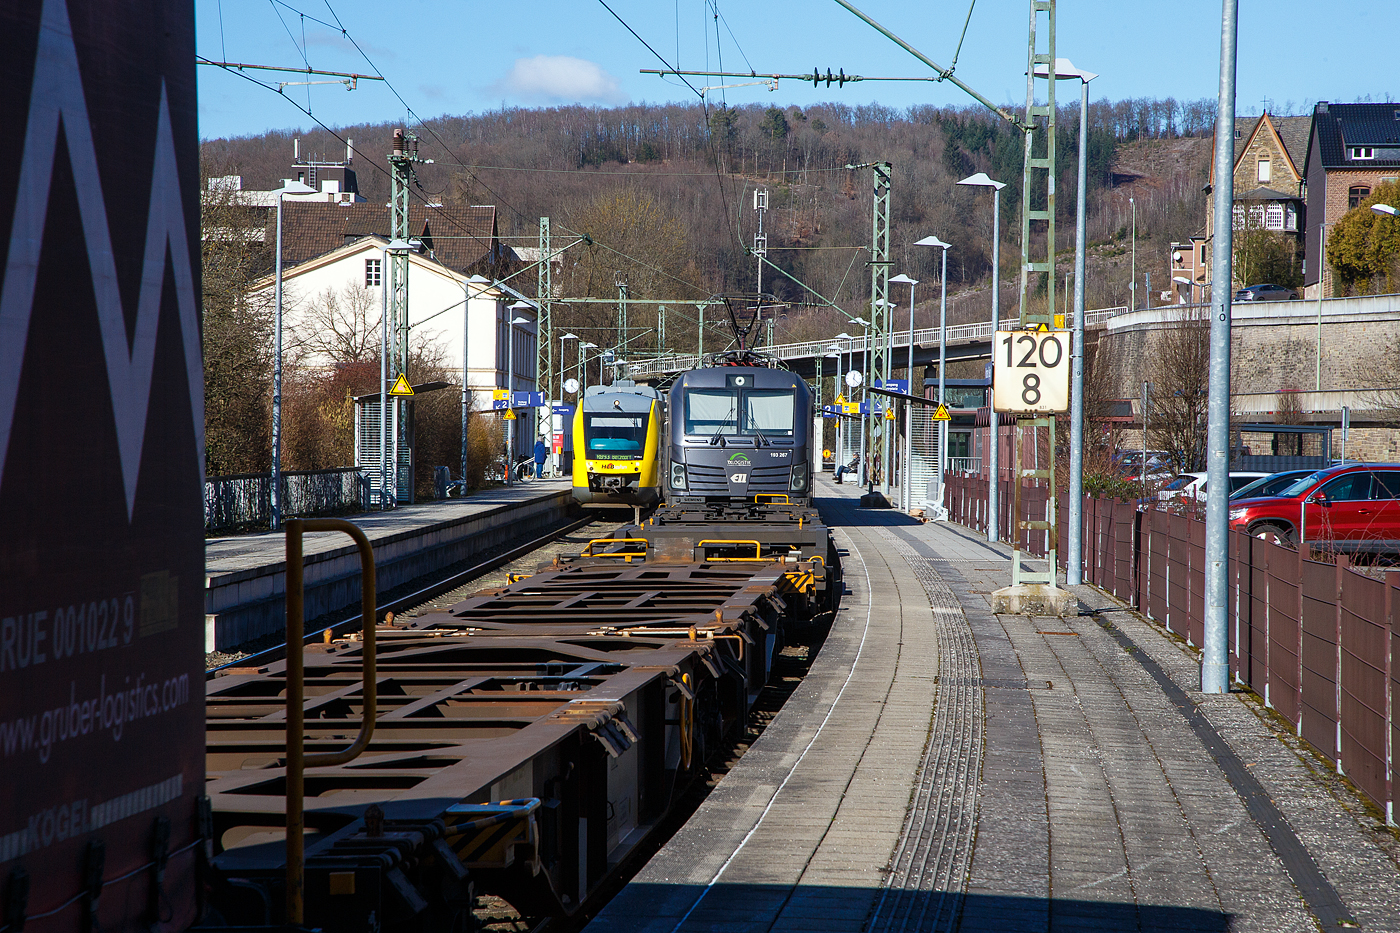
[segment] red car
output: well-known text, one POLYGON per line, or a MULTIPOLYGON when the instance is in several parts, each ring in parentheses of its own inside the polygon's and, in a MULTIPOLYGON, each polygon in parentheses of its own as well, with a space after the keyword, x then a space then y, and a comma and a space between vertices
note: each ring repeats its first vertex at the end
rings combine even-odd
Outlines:
POLYGON ((1252 535, 1277 537, 1289 545, 1296 545, 1300 539, 1308 543, 1322 543, 1348 553, 1400 553, 1400 463, 1352 464, 1327 468, 1303 477, 1274 497, 1231 501, 1228 518, 1231 529, 1245 529, 1252 535))

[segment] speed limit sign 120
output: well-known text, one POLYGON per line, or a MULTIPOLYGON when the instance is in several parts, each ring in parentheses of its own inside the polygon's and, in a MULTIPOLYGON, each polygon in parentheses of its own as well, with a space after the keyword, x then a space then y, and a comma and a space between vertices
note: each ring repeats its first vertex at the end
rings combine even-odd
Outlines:
POLYGON ((1070 358, 1070 334, 1065 331, 997 331, 993 342, 993 410, 1000 413, 1055 413, 1067 411, 1069 406, 1070 358))

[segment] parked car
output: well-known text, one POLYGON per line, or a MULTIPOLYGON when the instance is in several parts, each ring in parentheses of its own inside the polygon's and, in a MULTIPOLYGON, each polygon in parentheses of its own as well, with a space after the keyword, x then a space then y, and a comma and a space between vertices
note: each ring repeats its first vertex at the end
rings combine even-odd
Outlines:
POLYGON ((1342 551, 1352 553, 1400 553, 1400 463, 1352 464, 1322 469, 1301 478, 1274 497, 1232 500, 1228 518, 1231 527, 1262 537, 1273 537, 1288 544, 1323 541, 1342 551))
MULTIPOLYGON (((1182 473, 1158 491, 1158 501, 1168 501, 1179 498, 1203 502, 1207 501, 1207 474, 1204 472, 1182 473)), ((1231 492, 1268 475, 1261 472, 1233 471, 1228 474, 1231 492)))
POLYGON ((1271 284, 1257 284, 1236 291, 1234 297, 1235 301, 1264 301, 1297 300, 1299 296, 1294 290, 1282 286, 1271 284))
POLYGON ((1250 498, 1261 498, 1275 496, 1301 478, 1312 474, 1316 470, 1303 469, 1283 471, 1271 474, 1232 491, 1229 498, 1232 502, 1237 499, 1250 498))
MULTIPOLYGON (((1143 451, 1120 451, 1114 455, 1115 466, 1120 476, 1133 482, 1141 482, 1143 477, 1143 451)), ((1174 474, 1170 466, 1167 454, 1162 451, 1147 451, 1146 472, 1148 482, 1157 482, 1171 478, 1174 474)))

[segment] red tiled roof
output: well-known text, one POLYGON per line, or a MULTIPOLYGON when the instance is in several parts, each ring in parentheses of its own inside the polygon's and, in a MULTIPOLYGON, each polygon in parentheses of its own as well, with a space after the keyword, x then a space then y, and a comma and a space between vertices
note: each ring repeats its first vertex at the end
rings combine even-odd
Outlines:
MULTIPOLYGON (((390 240, 390 214, 387 206, 365 202, 347 204, 301 201, 283 201, 283 261, 290 266, 314 258, 362 237, 374 235, 390 240)), ((409 214, 411 235, 422 238, 436 260, 461 273, 485 261, 494 262, 500 258, 494 206, 469 206, 447 205, 435 208, 413 202, 409 214)), ((275 235, 275 212, 270 212, 268 238, 270 243, 275 235)))

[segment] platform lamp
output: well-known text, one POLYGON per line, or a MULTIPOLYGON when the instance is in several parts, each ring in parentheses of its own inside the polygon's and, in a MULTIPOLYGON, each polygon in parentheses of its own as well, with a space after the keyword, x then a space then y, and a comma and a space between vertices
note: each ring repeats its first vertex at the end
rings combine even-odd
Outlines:
MULTIPOLYGON (((517 325, 530 323, 530 319, 520 316, 517 312, 534 307, 527 302, 517 301, 506 307, 508 313, 517 315, 509 320, 508 331, 508 359, 507 390, 508 400, 507 411, 513 412, 515 406, 514 385, 514 366, 513 345, 515 329, 517 325)), ((513 485, 515 425, 509 425, 506 431, 507 450, 506 463, 506 485, 513 485)))
MULTIPOLYGON (((559 401, 562 408, 564 401, 565 359, 564 348, 564 341, 581 339, 576 334, 566 333, 559 337, 561 343, 560 356, 560 394, 559 401)), ((554 467, 556 474, 562 461, 562 454, 557 455, 553 453, 553 436, 550 438, 551 456, 557 458, 554 467)), ((553 409, 551 404, 549 419, 551 434, 553 434, 553 409)), ((561 428, 566 431, 568 427, 561 422, 561 428)))
MULTIPOLYGON (((1084 461, 1084 313, 1086 242, 1087 133, 1088 84, 1099 75, 1075 67, 1069 59, 1056 57, 1053 68, 1055 80, 1081 80, 1081 92, 1077 184, 1074 319, 1071 345, 1070 460, 1068 526, 1066 560, 1066 581, 1070 586, 1082 584, 1083 550, 1083 518, 1082 514, 1084 461)), ((1050 77, 1049 62, 1035 65, 1037 77, 1050 77)), ((1135 272, 1135 240, 1134 236, 1133 306, 1136 311, 1135 272)), ((1150 294, 1146 300, 1150 307, 1150 294)))
MULTIPOLYGON (((861 401, 862 405, 869 398, 867 390, 868 381, 870 341, 868 332, 871 325, 865 318, 852 318, 852 322, 862 325, 862 386, 861 401)), ((861 484, 866 485, 871 479, 867 461, 867 442, 868 426, 867 413, 860 411, 858 405, 858 412, 860 420, 860 440, 859 455, 861 484)))
MULTIPOLYGON (((835 339, 846 341, 846 365, 842 366, 840 358, 840 350, 838 346, 838 373, 835 380, 836 390, 836 396, 840 396, 844 393, 843 387, 846 374, 853 367, 852 350, 850 342, 855 338, 844 331, 836 335, 835 339)), ((838 455, 844 459, 844 448, 841 443, 845 437, 846 431, 843 420, 840 416, 843 412, 838 412, 838 455)))
POLYGON ((473 288, 479 297, 491 284, 491 280, 479 274, 475 274, 465 279, 464 288, 466 299, 464 307, 462 380, 463 392, 461 404, 461 473, 464 496, 468 462, 468 416, 471 400, 469 360, 469 339, 470 305, 473 288))
POLYGON ((597 345, 593 343, 585 341, 581 341, 578 345, 578 354, 576 362, 576 369, 577 377, 580 382, 580 390, 578 404, 582 403, 583 390, 586 388, 586 368, 584 365, 584 351, 587 349, 597 349, 597 345))
POLYGON ((275 269, 274 363, 272 409, 271 508, 270 523, 272 531, 280 528, 282 519, 281 473, 281 418, 282 410, 283 302, 282 230, 282 204, 284 195, 316 193, 314 189, 299 181, 284 179, 284 185, 273 192, 276 196, 276 246, 275 269))
MULTIPOLYGON (((999 276, 1000 267, 999 258, 999 213, 1000 191, 1006 184, 992 179, 985 173, 977 173, 959 181, 958 185, 988 188, 992 189, 994 209, 993 214, 991 340, 995 340, 995 333, 1000 327, 999 276)), ((989 408, 989 443, 987 451, 989 484, 988 489, 988 525, 987 538, 989 542, 997 542, 999 538, 999 417, 989 408)))
MULTIPOLYGON (((907 370, 908 394, 914 395, 914 365, 913 361, 914 351, 914 288, 920 282, 902 273, 889 279, 889 283, 906 284, 910 286, 909 324, 908 335, 908 365, 907 370)), ((913 402, 906 402, 905 456, 903 461, 904 467, 901 473, 900 492, 901 509, 907 511, 912 502, 908 488, 908 469, 911 463, 912 425, 913 402)))
MULTIPOLYGON (((938 403, 941 406, 946 404, 945 392, 946 380, 946 275, 947 253, 951 244, 943 242, 935 236, 931 235, 915 241, 915 245, 940 248, 942 250, 940 314, 938 403)), ((938 478, 941 498, 945 481, 948 438, 948 421, 939 421, 938 478)))

